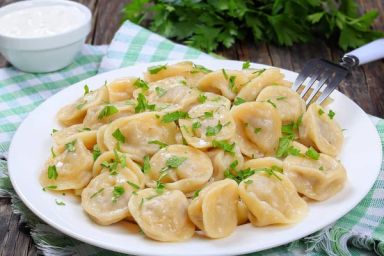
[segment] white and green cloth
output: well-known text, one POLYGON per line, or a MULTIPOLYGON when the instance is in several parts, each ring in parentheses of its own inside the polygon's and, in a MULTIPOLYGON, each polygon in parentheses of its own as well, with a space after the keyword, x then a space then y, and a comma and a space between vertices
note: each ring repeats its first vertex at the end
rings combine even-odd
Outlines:
MULTIPOLYGON (((76 60, 68 67, 60 71, 46 74, 34 74, 24 73, 11 67, 0 69, 0 156, 6 158, 12 136, 26 115, 46 99, 60 90, 74 83, 103 72, 140 63, 168 60, 187 59, 202 59, 212 58, 211 56, 185 46, 174 43, 141 27, 126 21, 116 34, 110 46, 97 46, 85 45, 76 60)), ((346 215, 330 226, 310 236, 286 245, 249 255, 350 255, 373 254, 384 255, 384 169, 382 164, 380 175, 368 195, 352 210, 346 215)), ((76 240, 65 235, 44 223, 30 211, 20 200, 14 191, 8 176, 6 160, 0 160, 0 197, 12 197, 12 207, 31 228, 31 235, 38 249, 45 255, 123 255, 95 247, 76 240)), ((384 121, 373 117, 382 142, 384 145, 384 121)))

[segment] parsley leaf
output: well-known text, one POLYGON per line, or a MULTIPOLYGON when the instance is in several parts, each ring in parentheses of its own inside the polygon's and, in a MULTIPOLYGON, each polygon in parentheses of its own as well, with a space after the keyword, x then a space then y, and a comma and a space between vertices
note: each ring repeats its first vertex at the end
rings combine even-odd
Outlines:
POLYGON ((148 144, 154 144, 159 146, 161 150, 163 148, 164 148, 168 146, 169 145, 158 140, 151 140, 153 141, 149 141, 148 144))
POLYGON ((111 105, 106 105, 100 112, 98 116, 99 121, 100 120, 104 118, 105 117, 118 113, 119 111, 115 106, 111 105))
POLYGON ((176 156, 172 156, 166 160, 166 166, 170 168, 177 168, 183 163, 187 160, 187 157, 180 157, 176 156))
POLYGON ((136 80, 133 85, 135 86, 133 87, 140 88, 145 91, 149 89, 149 87, 147 83, 143 80, 139 78, 139 79, 136 80))
POLYGON ((85 85, 83 89, 84 89, 84 96, 90 92, 88 85, 85 85))
POLYGON ((135 190, 139 190, 140 188, 140 186, 128 180, 126 182, 135 190))
POLYGON ((191 199, 194 199, 198 197, 201 190, 202 189, 199 189, 195 191, 193 195, 193 198, 191 199))
POLYGON ((152 66, 147 69, 150 74, 156 74, 162 70, 168 69, 167 68, 167 64, 163 65, 152 66))
POLYGON ((243 70, 246 69, 250 68, 250 61, 249 60, 247 61, 242 64, 242 68, 243 70))
POLYGON ((198 100, 200 103, 204 103, 207 99, 207 96, 203 94, 200 94, 198 98, 198 100))
POLYGON ((322 110, 321 107, 318 111, 318 113, 321 117, 322 114, 324 114, 323 108, 322 110))
POLYGON ((330 110, 329 109, 328 115, 331 120, 333 119, 336 114, 334 111, 330 110))
POLYGON ((74 140, 70 142, 65 144, 65 149, 69 152, 73 152, 77 149, 75 149, 76 140, 74 140))
POLYGON ((194 69, 190 72, 193 73, 201 72, 204 73, 208 73, 212 72, 211 70, 201 65, 195 64, 194 63, 192 68, 194 69))
POLYGON ((63 201, 59 201, 56 199, 55 198, 55 203, 60 206, 65 206, 66 205, 63 201))
POLYGON ((104 188, 102 188, 100 189, 91 195, 90 198, 91 199, 95 197, 104 191, 104 188))
POLYGON ((125 143, 125 137, 121 132, 119 128, 117 128, 112 134, 112 135, 118 142, 125 143))
POLYGON ((95 144, 93 147, 92 156, 93 154, 93 159, 95 162, 97 158, 101 155, 101 151, 98 145, 99 144, 95 144))
POLYGON ((161 97, 165 95, 167 92, 166 90, 160 87, 156 87, 155 90, 155 91, 157 95, 157 96, 161 97))
POLYGON ((233 103, 233 105, 235 105, 236 106, 246 102, 247 101, 239 97, 236 97, 233 103))
POLYGON ((161 121, 165 123, 168 123, 176 121, 180 119, 186 119, 188 117, 188 113, 186 112, 180 111, 176 111, 174 112, 168 113, 163 116, 161 121))
POLYGON ((144 173, 148 173, 150 171, 151 167, 150 163, 150 159, 148 155, 146 155, 143 160, 143 165, 142 172, 144 173))
POLYGON ((223 126, 220 122, 215 126, 208 126, 206 130, 206 136, 214 136, 216 135, 222 130, 223 126))
POLYGON ((262 128, 258 128, 260 127, 254 129, 254 133, 257 134, 262 130, 262 128))
POLYGON ((266 102, 270 104, 275 108, 277 108, 276 104, 275 103, 270 100, 272 99, 268 99, 266 102))
POLYGON ((313 147, 310 147, 305 153, 306 156, 312 159, 317 160, 319 159, 320 155, 313 147))
POLYGON ((147 110, 154 111, 156 106, 153 104, 148 104, 148 102, 144 95, 145 94, 139 93, 137 100, 137 104, 135 108, 135 113, 138 113, 143 112, 147 110))
POLYGON ((48 179, 52 179, 56 180, 58 176, 57 169, 55 165, 51 165, 53 166, 49 166, 48 169, 48 179))
POLYGON ((116 203, 118 198, 120 198, 125 192, 125 190, 123 186, 114 186, 114 188, 112 192, 113 196, 112 198, 112 202, 116 203))
POLYGON ((193 131, 201 127, 201 123, 197 121, 193 123, 192 126, 192 131, 193 131))
POLYGON ((217 141, 218 140, 213 140, 212 142, 212 146, 215 148, 220 148, 224 150, 226 152, 234 154, 235 153, 234 151, 235 143, 230 144, 227 140, 223 140, 217 141))

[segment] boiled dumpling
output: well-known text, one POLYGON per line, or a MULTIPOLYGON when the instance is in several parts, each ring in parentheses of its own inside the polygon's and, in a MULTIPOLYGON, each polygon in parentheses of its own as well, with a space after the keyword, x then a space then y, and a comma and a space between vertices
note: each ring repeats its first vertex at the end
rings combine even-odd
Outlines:
POLYGON ((135 106, 131 104, 127 104, 126 102, 116 102, 112 104, 106 104, 90 107, 87 111, 87 113, 83 121, 83 126, 91 128, 97 128, 105 124, 112 122, 112 121, 125 116, 129 116, 135 114, 135 106))
POLYGON ((188 214, 192 222, 199 228, 204 231, 205 235, 211 238, 221 238, 229 236, 236 229, 238 221, 237 215, 238 207, 238 185, 234 180, 228 179, 214 182, 207 186, 199 192, 198 198, 193 199, 188 208, 188 214))
POLYGON ((158 192, 154 189, 148 188, 138 192, 137 195, 132 196, 128 204, 130 212, 145 235, 152 239, 167 242, 174 242, 187 240, 193 236, 195 227, 188 217, 187 211, 188 205, 188 200, 182 192, 177 190, 158 192))
POLYGON ((302 120, 302 124, 299 128, 299 133, 300 139, 305 145, 309 146, 313 146, 321 152, 327 154, 331 156, 336 156, 340 152, 343 142, 343 135, 342 130, 335 120, 330 118, 322 107, 316 104, 312 104, 307 111, 303 116, 302 120))
POLYGON ((107 171, 104 171, 94 178, 91 181, 81 194, 81 203, 83 208, 95 222, 101 225, 110 225, 126 218, 130 216, 128 206, 128 202, 133 193, 136 193, 140 188, 139 181, 136 175, 128 168, 119 168, 117 172, 113 174, 107 171))
POLYGON ((61 153, 56 152, 55 155, 51 156, 46 163, 44 168, 40 176, 40 182, 43 187, 55 190, 59 190, 80 189, 86 186, 92 178, 92 170, 93 158, 91 153, 86 148, 81 140, 77 139, 65 145, 65 150, 61 153))
POLYGON ((207 148, 212 147, 212 142, 215 140, 225 140, 232 139, 235 133, 235 124, 231 115, 227 109, 219 105, 208 103, 193 106, 187 115, 191 118, 179 120, 179 122, 182 134, 188 144, 196 148, 207 148))
POLYGON ((212 72, 204 76, 198 83, 198 88, 203 91, 208 92, 216 93, 217 94, 222 95, 231 100, 233 100, 242 87, 246 83, 250 80, 250 76, 246 72, 234 70, 228 70, 222 69, 217 71, 212 72))
POLYGON ((231 110, 232 117, 234 118, 236 125, 236 135, 235 139, 240 148, 241 152, 245 155, 252 158, 258 158, 258 157, 274 155, 279 143, 279 139, 281 135, 281 128, 282 124, 280 116, 276 109, 271 104, 262 102, 249 102, 233 107, 231 110))
MULTIPOLYGON (((158 184, 159 182, 164 183, 166 189, 175 190, 175 189, 183 191, 185 193, 191 192, 201 188, 206 184, 211 177, 213 170, 211 161, 206 154, 199 150, 185 145, 171 145, 158 151, 150 160, 151 169, 148 173, 149 178, 158 184)), ((153 184, 147 184, 150 186, 155 186, 154 182, 150 182, 153 184)))
POLYGON ((101 152, 104 152, 109 150, 105 144, 104 139, 104 134, 106 129, 108 125, 104 125, 100 127, 99 127, 97 131, 97 137, 96 135, 97 140, 97 144, 101 152))
POLYGON ((151 156, 159 149, 158 145, 151 143, 154 141, 158 141, 169 145, 178 143, 181 139, 179 131, 175 123, 174 122, 166 123, 162 122, 158 112, 148 112, 118 119, 109 124, 104 133, 104 140, 105 144, 110 151, 116 148, 120 151, 127 153, 132 159, 139 162, 143 162, 143 158, 148 155, 151 156))
POLYGON ((249 211, 249 218, 252 224, 256 226, 265 226, 275 224, 282 224, 295 223, 303 219, 307 212, 307 204, 298 194, 295 187, 289 179, 283 174, 279 172, 282 171, 282 161, 269 157, 267 158, 256 159, 245 162, 243 168, 254 170, 255 174, 242 181, 239 186, 239 193, 241 198, 246 205, 249 211))
POLYGON ((230 110, 231 106, 231 101, 225 97, 214 93, 208 92, 203 92, 199 94, 199 99, 198 99, 200 104, 209 105, 211 105, 215 107, 220 107, 230 110))
POLYGON ((295 156, 290 155, 284 160, 283 165, 284 172, 294 185, 299 193, 304 195, 309 198, 316 200, 325 200, 337 193, 342 189, 346 181, 346 172, 342 164, 331 157, 325 154, 320 153, 318 160, 309 158, 304 155, 307 150, 306 147, 295 142, 291 145, 300 150, 302 155, 295 156))
POLYGON ((288 82, 283 80, 284 76, 279 69, 273 68, 268 69, 256 71, 260 74, 244 85, 237 95, 237 97, 244 99, 246 101, 254 101, 257 97, 261 90, 268 86, 275 85, 280 85, 290 87, 291 84, 288 82))
POLYGON ((165 65, 150 67, 148 72, 146 72, 144 76, 146 81, 152 82, 164 79, 170 77, 179 76, 183 76, 189 86, 195 86, 199 80, 207 73, 212 72, 201 65, 197 65, 189 61, 185 61, 181 62, 171 65, 165 65))
POLYGON ((240 149, 233 141, 233 143, 225 141, 215 141, 214 145, 222 145, 225 143, 227 151, 221 148, 216 148, 209 151, 207 153, 211 160, 213 165, 213 172, 212 179, 215 181, 224 179, 224 172, 230 168, 230 165, 236 161, 236 168, 242 168, 244 162, 244 158, 240 151, 240 149), (230 147, 232 152, 227 152, 230 147))
POLYGON ((300 95, 290 89, 290 88, 282 86, 268 86, 260 92, 256 100, 256 101, 261 102, 268 102, 274 106, 280 115, 283 124, 287 124, 289 123, 296 122, 300 117, 305 112, 306 108, 304 100, 300 96, 300 95))
POLYGON ((79 139, 83 142, 86 147, 91 150, 96 143, 97 141, 96 137, 97 133, 97 131, 84 126, 80 124, 81 125, 74 125, 52 133, 53 145, 54 151, 62 151, 67 143, 79 139))
MULTIPOLYGON (((134 93, 135 97, 138 97, 139 93, 143 93, 149 103, 157 105, 162 104, 174 105, 175 108, 181 109, 185 111, 189 109, 191 105, 195 104, 198 100, 199 94, 200 94, 198 90, 194 88, 187 86, 184 78, 180 76, 176 76, 157 81, 149 84, 149 88, 147 90, 137 89, 134 93)), ((158 110, 159 106, 155 109, 158 110)))
POLYGON ((104 86, 94 91, 90 91, 82 97, 78 99, 75 103, 70 104, 61 108, 57 114, 57 118, 60 123, 65 126, 68 126, 81 123, 86 115, 88 108, 94 106, 99 105, 109 100, 108 90, 106 86, 104 86))
POLYGON ((112 103, 120 101, 128 100, 133 98, 133 91, 137 88, 134 84, 138 82, 138 78, 132 77, 125 77, 127 78, 123 78, 117 79, 108 84, 107 85, 108 90, 109 94, 109 102, 112 103))
POLYGON ((248 218, 249 212, 247 207, 243 201, 241 200, 238 201, 237 210, 237 218, 238 220, 237 224, 240 225, 247 223, 249 219, 248 218))
POLYGON ((118 172, 122 168, 127 168, 136 175, 139 183, 137 184, 142 188, 145 182, 145 177, 141 170, 139 166, 134 162, 125 154, 115 150, 113 151, 108 151, 103 153, 98 157, 94 163, 92 170, 93 176, 97 176, 104 170, 108 171, 113 174, 118 172))

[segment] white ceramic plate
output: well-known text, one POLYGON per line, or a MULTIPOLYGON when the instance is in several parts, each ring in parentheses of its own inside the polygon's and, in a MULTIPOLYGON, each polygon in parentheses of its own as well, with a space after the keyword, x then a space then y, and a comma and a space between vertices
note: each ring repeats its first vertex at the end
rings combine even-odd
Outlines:
MULTIPOLYGON (((332 223, 350 211, 368 192, 372 186, 379 172, 382 155, 380 140, 376 130, 368 117, 359 106, 338 91, 331 94, 334 101, 330 106, 336 113, 335 118, 345 130, 345 142, 340 158, 348 173, 348 180, 344 189, 335 196, 325 202, 311 203, 309 212, 306 218, 296 225, 255 228, 249 224, 239 226, 232 235, 224 239, 211 240, 196 236, 189 241, 178 243, 162 243, 150 240, 139 234, 132 224, 121 223, 110 226, 100 226, 91 221, 83 211, 78 200, 73 197, 43 191, 37 177, 50 153, 51 139, 50 135, 52 128, 59 128, 55 120, 55 115, 59 108, 73 101, 83 94, 83 85, 88 84, 91 89, 95 89, 103 85, 106 80, 111 81, 116 78, 127 76, 136 76, 143 73, 148 66, 156 65, 161 63, 152 63, 121 69, 98 75, 75 84, 61 91, 44 102, 27 117, 17 130, 10 147, 8 164, 10 177, 15 190, 26 205, 37 215, 47 223, 68 235, 85 242, 104 248, 119 252, 146 255, 229 255, 249 253, 278 246, 303 237, 312 233, 332 223), (55 203, 55 199, 64 201, 66 205, 61 207, 55 203)), ((234 61, 210 60, 194 62, 214 70, 222 68, 235 69, 241 69, 242 62, 234 61)), ((294 81, 298 73, 283 70, 288 80, 294 81)), ((256 64, 251 65, 256 68, 263 68, 268 66, 256 64)))

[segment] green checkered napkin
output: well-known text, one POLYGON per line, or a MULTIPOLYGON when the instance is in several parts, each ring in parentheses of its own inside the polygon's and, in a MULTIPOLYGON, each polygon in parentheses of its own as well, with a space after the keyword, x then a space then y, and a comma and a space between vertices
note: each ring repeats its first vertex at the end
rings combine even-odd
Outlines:
MULTIPOLYGON (((72 84, 99 73, 139 63, 177 59, 205 59, 213 57, 198 51, 172 42, 127 21, 118 31, 109 47, 85 45, 76 60, 69 67, 57 72, 46 74, 30 74, 21 72, 12 68, 6 68, 0 69, 0 155, 6 157, 11 139, 16 129, 29 112, 54 93, 72 84)), ((384 171, 383 165, 380 174, 369 194, 351 211, 332 225, 310 236, 286 245, 250 255, 348 255, 375 254, 384 255, 384 171)), ((92 246, 76 240, 65 235, 44 223, 26 208, 15 193, 7 174, 6 160, 0 160, 0 197, 11 197, 13 210, 31 227, 31 235, 37 247, 46 255, 121 255, 92 246)), ((384 143, 384 121, 373 117, 383 145, 384 143)))

